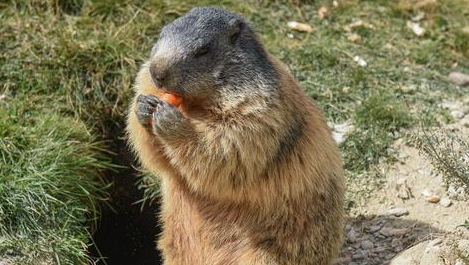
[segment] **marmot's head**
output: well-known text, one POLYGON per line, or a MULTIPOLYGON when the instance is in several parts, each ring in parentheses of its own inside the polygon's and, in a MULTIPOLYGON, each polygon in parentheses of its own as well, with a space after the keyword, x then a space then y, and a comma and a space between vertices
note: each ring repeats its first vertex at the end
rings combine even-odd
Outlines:
POLYGON ((209 93, 214 94, 218 91, 224 90, 259 89, 273 89, 277 83, 277 75, 267 55, 250 26, 243 18, 236 14, 217 7, 198 7, 191 10, 183 16, 163 27, 158 40, 152 50, 150 61, 150 72, 153 81, 158 87, 190 97, 195 96, 199 97, 209 93))

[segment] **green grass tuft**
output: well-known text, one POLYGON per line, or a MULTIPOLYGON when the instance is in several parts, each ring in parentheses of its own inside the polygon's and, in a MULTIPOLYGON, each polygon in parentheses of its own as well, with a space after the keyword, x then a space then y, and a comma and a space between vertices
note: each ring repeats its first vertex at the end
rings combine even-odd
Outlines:
POLYGON ((7 255, 18 264, 40 264, 40 262, 60 264, 86 264, 90 259, 86 251, 91 242, 89 237, 90 229, 99 216, 99 201, 106 198, 104 182, 99 181, 100 172, 111 166, 101 152, 102 145, 96 141, 96 137, 88 132, 85 125, 78 120, 51 112, 45 112, 30 105, 26 99, 14 99, 8 98, 0 103, 0 164, 0 234, 0 256, 7 255))

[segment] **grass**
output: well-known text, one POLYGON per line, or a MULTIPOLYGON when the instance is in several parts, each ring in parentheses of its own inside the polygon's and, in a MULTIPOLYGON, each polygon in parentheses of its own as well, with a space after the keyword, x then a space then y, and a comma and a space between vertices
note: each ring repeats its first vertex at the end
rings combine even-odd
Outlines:
POLYGON ((18 264, 52 264, 84 264, 90 260, 85 251, 90 243, 88 235, 91 231, 92 223, 99 215, 98 200, 106 198, 104 183, 97 178, 102 170, 111 167, 100 151, 101 146, 94 136, 87 131, 86 127, 81 121, 36 108, 34 100, 21 98, 7 98, 2 100, 0 111, 0 168, 0 256, 7 255, 18 264))
MULTIPOLYGON (((450 120, 447 112, 437 105, 443 98, 457 101, 469 92, 468 88, 459 88, 447 82, 446 77, 450 71, 469 72, 469 35, 463 29, 469 25, 469 0, 434 1, 422 6, 421 1, 343 0, 335 8, 330 1, 281 1, 187 0, 175 1, 153 0, 149 1, 119 0, 92 1, 88 0, 8 0, 0 2, 0 153, 3 160, 0 171, 0 254, 15 257, 20 265, 39 257, 57 264, 84 264, 91 259, 87 254, 87 246, 91 244, 88 227, 99 213, 97 202, 105 196, 100 178, 102 171, 111 167, 105 142, 122 136, 127 105, 132 95, 131 84, 139 66, 148 55, 162 25, 171 21, 195 5, 218 4, 243 14, 253 23, 268 50, 287 64, 304 89, 323 109, 329 121, 336 123, 351 122, 356 128, 341 146, 347 172, 350 205, 359 202, 365 188, 379 182, 379 162, 391 158, 398 150, 392 150, 393 141, 406 136, 405 131, 414 129, 416 121, 423 120, 424 126, 440 126, 450 120), (312 34, 294 32, 287 28, 286 23, 292 20, 309 23, 316 28, 312 34), (419 22, 426 31, 423 36, 415 36, 405 24, 421 12, 426 15, 419 22), (327 19, 320 20, 317 11, 322 4, 328 8, 327 19), (362 68, 352 59, 360 55, 368 64, 362 68), (347 39, 350 34, 358 34, 362 39, 354 42, 347 39), (360 26, 347 29, 347 25, 360 20, 364 23, 360 26)), ((157 193, 157 186, 148 175, 140 185, 150 197, 157 193)))
POLYGON ((420 133, 413 136, 413 142, 420 151, 420 152, 430 158, 432 164, 439 173, 443 175, 447 185, 453 184, 457 187, 464 187, 467 194, 469 194, 469 139, 460 135, 454 131, 446 130, 432 131, 424 130, 420 133))

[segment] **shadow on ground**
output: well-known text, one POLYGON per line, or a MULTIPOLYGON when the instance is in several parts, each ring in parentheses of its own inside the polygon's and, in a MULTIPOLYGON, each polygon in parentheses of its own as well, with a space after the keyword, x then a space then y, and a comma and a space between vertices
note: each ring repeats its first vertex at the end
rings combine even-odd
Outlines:
POLYGON ((363 265, 386 265, 399 253, 422 241, 430 239, 443 234, 444 232, 435 228, 428 224, 423 222, 396 217, 392 215, 380 215, 376 216, 359 216, 355 218, 349 218, 346 225, 344 233, 345 233, 344 241, 339 258, 334 265, 341 265, 360 264, 363 265))
POLYGON ((159 205, 154 204, 141 209, 141 205, 136 202, 143 198, 143 191, 138 189, 136 184, 138 176, 138 172, 132 167, 133 157, 127 148, 125 143, 121 138, 115 137, 113 141, 112 151, 118 155, 114 155, 114 163, 126 167, 116 171, 109 171, 106 175, 106 179, 113 184, 110 189, 110 199, 109 203, 112 208, 103 205, 102 214, 96 230, 93 235, 95 245, 91 250, 92 257, 104 257, 96 264, 101 265, 157 265, 162 263, 159 251, 156 250, 156 237, 160 233, 161 229, 157 221, 157 216, 159 209, 159 205))

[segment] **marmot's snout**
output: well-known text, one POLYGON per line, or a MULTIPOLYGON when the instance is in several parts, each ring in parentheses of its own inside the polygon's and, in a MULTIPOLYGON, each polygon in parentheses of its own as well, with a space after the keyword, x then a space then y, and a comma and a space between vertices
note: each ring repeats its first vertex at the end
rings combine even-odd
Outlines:
POLYGON ((151 62, 149 70, 151 75, 151 78, 154 83, 157 87, 161 88, 165 87, 166 84, 169 78, 170 70, 167 60, 166 60, 162 58, 153 58, 152 62, 151 62))

